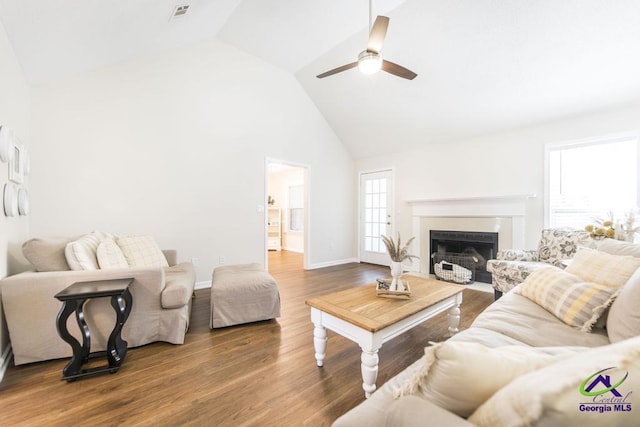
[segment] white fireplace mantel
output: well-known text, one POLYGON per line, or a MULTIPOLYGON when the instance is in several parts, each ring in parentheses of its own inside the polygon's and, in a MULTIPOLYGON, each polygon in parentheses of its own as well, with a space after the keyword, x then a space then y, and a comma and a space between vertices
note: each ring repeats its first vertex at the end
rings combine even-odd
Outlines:
MULTIPOLYGON (((425 246, 427 236, 423 234, 428 230, 422 230, 423 220, 433 223, 439 219, 444 220, 449 218, 468 219, 464 224, 477 226, 477 218, 495 218, 495 221, 490 221, 491 225, 485 230, 475 230, 479 231, 501 231, 506 232, 501 240, 502 248, 523 248, 525 243, 525 223, 528 200, 536 197, 536 194, 511 194, 509 195, 500 195, 465 197, 439 198, 433 198, 409 200, 407 202, 411 207, 413 222, 414 249, 418 250, 422 258, 428 258, 428 251, 425 246), (503 228, 507 224, 507 229, 503 228)), ((422 260, 420 270, 424 272, 427 267, 426 261, 422 260)))
POLYGON ((512 195, 481 196, 469 197, 441 198, 434 198, 411 200, 406 202, 412 206, 412 216, 471 216, 475 217, 490 216, 524 216, 526 212, 527 199, 536 198, 536 194, 516 194, 512 195))

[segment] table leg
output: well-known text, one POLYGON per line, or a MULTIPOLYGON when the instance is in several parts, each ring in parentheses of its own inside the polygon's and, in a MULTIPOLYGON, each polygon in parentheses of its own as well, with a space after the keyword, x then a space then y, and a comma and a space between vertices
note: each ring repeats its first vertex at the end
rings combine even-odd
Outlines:
MULTIPOLYGON (((107 354, 108 364, 110 368, 118 368, 120 366, 126 355, 127 349, 127 342, 121 338, 121 331, 130 310, 130 306, 123 292, 123 295, 115 295, 111 297, 111 304, 116 313, 116 322, 114 328, 109 337, 107 347, 107 354)), ((115 369, 111 373, 115 372, 115 369)))
POLYGON ((361 370, 363 381, 362 386, 365 392, 365 397, 369 398, 372 393, 376 390, 376 383, 378 372, 379 359, 378 354, 378 349, 371 351, 365 350, 363 347, 361 358, 361 370))
MULTIPOLYGON (((68 377, 79 373, 83 362, 83 349, 78 340, 74 336, 69 333, 67 326, 67 321, 69 317, 78 307, 78 301, 74 300, 69 300, 64 302, 60 312, 58 313, 56 326, 60 337, 72 347, 72 357, 69 363, 63 369, 63 377, 68 377)), ((73 379, 68 379, 68 381, 73 381, 73 379)))
POLYGON ((318 323, 314 323, 314 345, 316 362, 319 367, 323 366, 323 362, 325 358, 327 342, 327 338, 326 329, 322 325, 318 323))
POLYGON ((447 319, 448 317, 448 330, 451 336, 455 335, 459 331, 458 327, 460 322, 460 303, 458 302, 454 306, 449 309, 447 319))
POLYGON ((81 356, 83 364, 87 362, 89 358, 91 345, 91 337, 90 330, 86 322, 84 314, 84 306, 87 301, 85 298, 84 300, 78 301, 76 311, 76 320, 80 330, 82 337, 82 343, 81 356))
POLYGON ((125 307, 123 323, 124 321, 125 323, 128 318, 132 308, 133 300, 132 295, 129 289, 128 288, 123 292, 122 296, 124 299, 126 304, 125 307))

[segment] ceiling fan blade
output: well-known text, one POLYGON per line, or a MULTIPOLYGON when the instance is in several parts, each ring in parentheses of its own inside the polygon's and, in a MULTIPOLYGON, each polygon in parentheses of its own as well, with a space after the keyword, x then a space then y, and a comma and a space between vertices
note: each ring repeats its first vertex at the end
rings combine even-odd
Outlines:
POLYGON ((376 16, 376 19, 371 29, 370 33, 367 47, 367 51, 378 53, 381 52, 384 40, 385 39, 389 22, 389 18, 385 16, 376 16))
POLYGON ((336 68, 323 73, 317 76, 316 77, 320 79, 339 73, 348 70, 357 66, 358 64, 357 62, 353 62, 336 68))
POLYGON ((413 80, 418 75, 410 70, 406 68, 387 60, 383 60, 382 69, 383 70, 389 73, 409 80, 413 80))

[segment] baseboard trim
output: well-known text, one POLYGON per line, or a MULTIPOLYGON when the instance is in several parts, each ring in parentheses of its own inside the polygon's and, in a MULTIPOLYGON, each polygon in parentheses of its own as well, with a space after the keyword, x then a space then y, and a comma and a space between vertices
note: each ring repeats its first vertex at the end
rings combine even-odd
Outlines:
POLYGON ((204 281, 196 282, 194 288, 196 290, 202 289, 211 288, 211 280, 207 280, 209 281, 204 281))
POLYGON ((12 356, 12 348, 10 342, 0 357, 0 383, 4 377, 4 375, 8 368, 10 360, 11 360, 12 356))
POLYGON ((310 264, 307 269, 310 270, 328 267, 341 265, 351 263, 358 263, 360 262, 358 258, 346 258, 348 259, 337 260, 319 263, 310 264))

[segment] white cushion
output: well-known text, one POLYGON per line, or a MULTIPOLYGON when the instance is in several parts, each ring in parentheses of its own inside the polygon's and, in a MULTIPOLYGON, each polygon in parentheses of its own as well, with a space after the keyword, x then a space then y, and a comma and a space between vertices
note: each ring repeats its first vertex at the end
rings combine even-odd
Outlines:
MULTIPOLYGON (((519 377, 498 391, 469 417, 468 421, 477 426, 498 427, 504 426, 515 427, 536 425, 541 426, 571 426, 590 427, 638 425, 638 417, 634 404, 632 411, 628 404, 637 402, 633 395, 640 389, 640 336, 614 344, 594 348, 559 361, 546 367, 519 377), (602 376, 609 376, 611 385, 618 383, 628 372, 627 378, 614 389, 623 397, 616 397, 611 391, 604 392, 605 387, 599 381, 597 376, 602 370, 602 376), (626 411, 616 410, 613 403, 606 402, 614 396, 626 411), (582 391, 602 394, 595 396, 583 395, 582 391), (589 387, 595 382, 595 387, 589 387)), ((500 364, 495 366, 493 372, 498 372, 503 368, 500 364)))
POLYGON ((640 270, 639 268, 622 288, 617 298, 610 308, 607 320, 607 330, 608 336, 611 342, 617 342, 640 335, 640 270))
POLYGON ((102 233, 94 232, 93 233, 87 234, 74 241, 68 243, 65 248, 65 257, 71 270, 95 270, 99 269, 99 266, 96 255, 97 248, 101 241, 103 236, 102 233))
POLYGON ((615 255, 625 255, 629 256, 640 257, 640 244, 636 244, 613 239, 606 238, 598 241, 596 248, 600 251, 615 255))
POLYGON ((97 258, 100 269, 107 269, 128 268, 129 266, 127 261, 122 251, 113 239, 106 239, 98 245, 96 253, 97 258))
POLYGON ((584 247, 580 247, 574 258, 565 271, 580 277, 587 282, 592 282, 611 287, 620 287, 625 284, 640 265, 640 258, 630 256, 614 255, 604 252, 584 247))
POLYGON ((467 417, 479 406, 498 390, 519 376, 556 362, 560 358, 586 350, 582 347, 562 347, 536 348, 525 346, 507 346, 491 348, 472 342, 447 341, 426 348, 422 368, 395 393, 396 397, 408 395, 416 395, 460 416, 467 417))
POLYGON ((139 235, 137 236, 119 236, 116 241, 123 253, 129 266, 136 267, 169 267, 168 263, 164 255, 151 235, 139 235))

